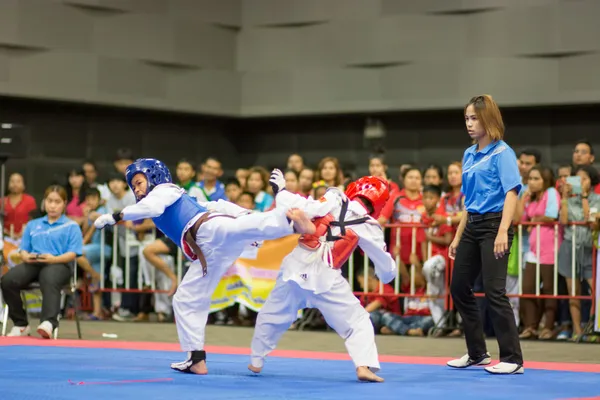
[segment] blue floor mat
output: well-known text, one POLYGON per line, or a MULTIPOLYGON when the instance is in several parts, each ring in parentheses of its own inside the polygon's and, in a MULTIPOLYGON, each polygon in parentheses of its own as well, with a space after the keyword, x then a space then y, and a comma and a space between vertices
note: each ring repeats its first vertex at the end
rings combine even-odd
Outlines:
POLYGON ((267 361, 263 375, 253 375, 246 369, 248 356, 208 354, 209 376, 196 376, 173 371, 168 367, 171 362, 184 360, 184 353, 157 351, 20 346, 1 346, 0 351, 0 400, 89 399, 139 399, 143 400, 188 398, 213 400, 226 399, 242 400, 247 399, 305 399, 316 400, 339 399, 347 400, 386 399, 501 399, 564 399, 581 397, 600 396, 600 374, 537 370, 528 369, 524 375, 496 376, 488 374, 481 368, 454 370, 442 366, 384 363, 380 375, 387 380, 382 384, 361 383, 356 380, 352 363, 348 361, 338 361, 271 357, 267 361))

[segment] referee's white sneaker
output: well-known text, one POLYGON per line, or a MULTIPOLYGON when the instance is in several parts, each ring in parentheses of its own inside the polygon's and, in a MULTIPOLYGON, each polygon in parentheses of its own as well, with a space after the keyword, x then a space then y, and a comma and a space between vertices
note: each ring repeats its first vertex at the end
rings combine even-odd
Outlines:
POLYGON ((493 374, 501 374, 505 375, 516 374, 524 374, 524 367, 521 365, 513 363, 501 362, 495 365, 485 368, 486 372, 493 374))
POLYGON ((448 366, 454 368, 466 368, 472 366, 476 366, 489 365, 491 362, 491 354, 487 353, 476 359, 471 359, 468 354, 467 354, 460 358, 452 360, 446 363, 448 366))

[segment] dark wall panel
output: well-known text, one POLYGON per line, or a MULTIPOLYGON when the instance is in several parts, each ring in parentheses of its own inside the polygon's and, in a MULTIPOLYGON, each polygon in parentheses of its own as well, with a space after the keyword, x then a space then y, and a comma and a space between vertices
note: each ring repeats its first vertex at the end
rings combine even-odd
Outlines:
MULTIPOLYGON (((339 158, 344 169, 360 174, 365 174, 371 149, 362 136, 366 115, 331 116, 233 120, 131 110, 100 108, 91 106, 9 99, 0 99, 0 122, 18 122, 25 126, 24 136, 28 155, 26 159, 8 161, 7 172, 18 171, 24 173, 30 192, 39 197, 51 179, 63 176, 70 168, 79 167, 84 159, 91 158, 98 163, 102 178, 106 178, 111 171, 116 150, 121 147, 131 147, 135 156, 158 157, 173 165, 183 157, 197 163, 210 155, 222 159, 227 175, 232 175, 236 168, 258 165, 283 167, 290 152, 298 152, 314 167, 322 157, 332 155, 339 158)), ((397 176, 397 167, 404 163, 414 163, 423 166, 433 162, 443 165, 460 158, 470 139, 465 131, 462 112, 458 110, 374 115, 385 123, 387 134, 384 144, 391 177, 397 176)), ((570 161, 574 142, 585 137, 592 141, 600 154, 600 106, 511 109, 503 109, 507 131, 506 140, 517 150, 526 147, 536 147, 542 152, 545 162, 554 165, 570 161)))

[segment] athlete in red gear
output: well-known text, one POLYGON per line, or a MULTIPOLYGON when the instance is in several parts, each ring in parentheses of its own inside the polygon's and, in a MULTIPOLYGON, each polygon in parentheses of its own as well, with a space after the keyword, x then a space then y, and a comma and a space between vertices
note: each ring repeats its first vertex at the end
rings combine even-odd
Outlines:
POLYGON ((265 358, 275 347, 282 335, 296 319, 298 310, 304 308, 318 308, 328 323, 345 341, 347 350, 355 365, 358 379, 364 381, 383 382, 382 378, 375 374, 380 368, 373 327, 368 314, 354 295, 348 282, 343 277, 340 269, 358 245, 373 262, 377 275, 385 283, 395 279, 397 270, 396 264, 387 251, 382 230, 376 219, 389 197, 388 183, 377 177, 363 177, 349 185, 345 194, 337 188, 330 188, 322 198, 317 200, 307 199, 284 190, 285 182, 280 170, 273 170, 270 182, 277 196, 276 201, 277 207, 296 208, 303 210, 313 221, 317 230, 315 234, 301 236, 298 245, 283 261, 276 284, 258 315, 251 347, 251 362, 248 368, 255 373, 261 372, 265 358))

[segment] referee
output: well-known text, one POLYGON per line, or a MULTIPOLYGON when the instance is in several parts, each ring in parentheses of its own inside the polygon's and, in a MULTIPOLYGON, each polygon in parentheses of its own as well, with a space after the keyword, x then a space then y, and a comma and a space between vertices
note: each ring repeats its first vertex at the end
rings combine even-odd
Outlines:
POLYGON ((474 144, 465 151, 463 158, 462 192, 465 196, 465 212, 457 229, 456 235, 449 248, 449 256, 455 260, 451 284, 451 295, 462 318, 468 353, 461 358, 449 361, 446 365, 456 368, 464 368, 475 365, 487 365, 491 363, 491 357, 486 348, 480 314, 472 288, 478 275, 482 274, 485 295, 488 301, 495 333, 498 341, 500 353, 500 363, 484 368, 488 372, 494 374, 523 374, 524 368, 517 327, 505 289, 509 254, 513 236, 512 222, 520 189, 522 185, 515 153, 503 140, 504 126, 499 108, 490 95, 473 97, 466 106, 464 111, 467 130, 474 144))

